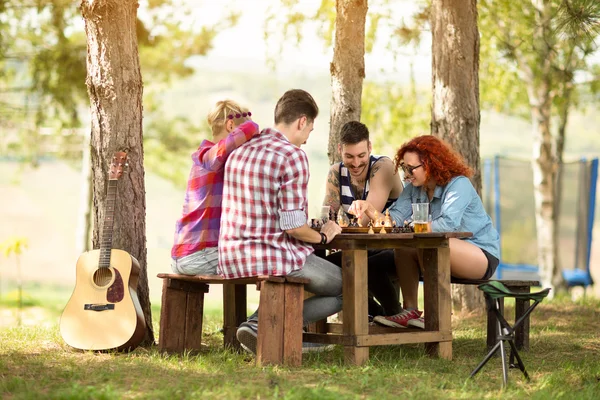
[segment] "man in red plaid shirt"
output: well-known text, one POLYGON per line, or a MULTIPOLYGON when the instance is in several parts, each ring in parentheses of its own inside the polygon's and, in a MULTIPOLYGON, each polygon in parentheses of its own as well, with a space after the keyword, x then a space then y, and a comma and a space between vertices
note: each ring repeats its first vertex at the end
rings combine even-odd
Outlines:
MULTIPOLYGON (((313 254, 312 243, 329 243, 342 229, 332 221, 325 223, 319 233, 307 226, 307 186, 309 178, 308 158, 300 146, 306 142, 313 128, 314 121, 318 114, 318 107, 310 94, 302 90, 288 90, 279 100, 275 108, 275 128, 264 129, 258 137, 242 145, 231 154, 226 165, 219 244, 219 273, 226 278, 234 278, 264 275, 283 275, 309 278, 311 282, 304 287, 315 296, 304 301, 303 325, 320 320, 340 311, 342 306, 342 283, 341 270, 336 265, 313 254)), ((237 330, 237 338, 245 349, 256 354, 257 311, 237 330)))

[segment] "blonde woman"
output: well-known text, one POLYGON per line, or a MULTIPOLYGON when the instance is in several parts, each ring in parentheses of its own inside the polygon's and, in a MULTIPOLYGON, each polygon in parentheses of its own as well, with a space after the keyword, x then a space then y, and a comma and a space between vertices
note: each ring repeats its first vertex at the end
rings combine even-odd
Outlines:
POLYGON ((251 120, 251 113, 245 108, 240 107, 235 101, 224 100, 217 102, 207 118, 213 134, 213 141, 204 140, 191 158, 193 162, 189 176, 182 214, 176 223, 171 267, 175 273, 191 275, 217 274, 218 256, 217 247, 219 235, 225 162, 232 151, 259 134, 259 126, 251 120))

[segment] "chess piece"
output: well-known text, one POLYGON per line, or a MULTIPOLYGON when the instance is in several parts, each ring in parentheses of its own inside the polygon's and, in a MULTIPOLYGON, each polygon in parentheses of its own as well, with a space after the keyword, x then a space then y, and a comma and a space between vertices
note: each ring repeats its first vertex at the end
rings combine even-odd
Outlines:
POLYGON ((376 211, 375 211, 373 219, 373 227, 377 228, 380 227, 380 220, 379 213, 376 211))
POLYGON ((381 234, 386 234, 387 232, 385 228, 386 227, 382 225, 381 230, 378 232, 381 234))
POLYGON ((340 208, 337 215, 337 222, 340 227, 345 228, 343 227, 348 227, 349 223, 349 220, 342 206, 340 208))
POLYGON ((374 234, 374 232, 373 227, 371 223, 369 223, 369 227, 368 234, 374 234))
POLYGON ((388 227, 392 227, 392 220, 390 214, 389 215, 389 210, 386 210, 383 226, 388 227))

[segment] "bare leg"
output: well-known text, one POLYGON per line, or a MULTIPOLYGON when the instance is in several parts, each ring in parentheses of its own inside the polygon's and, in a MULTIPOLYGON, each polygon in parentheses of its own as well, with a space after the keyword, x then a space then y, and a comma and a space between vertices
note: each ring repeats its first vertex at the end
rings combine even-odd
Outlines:
POLYGON ((484 275, 487 269, 488 261, 481 249, 471 243, 455 238, 449 239, 451 271, 451 275, 457 278, 466 279, 481 279, 484 275))
POLYGON ((395 262, 401 290, 404 308, 418 308, 418 303, 419 268, 418 250, 411 248, 394 249, 395 262))

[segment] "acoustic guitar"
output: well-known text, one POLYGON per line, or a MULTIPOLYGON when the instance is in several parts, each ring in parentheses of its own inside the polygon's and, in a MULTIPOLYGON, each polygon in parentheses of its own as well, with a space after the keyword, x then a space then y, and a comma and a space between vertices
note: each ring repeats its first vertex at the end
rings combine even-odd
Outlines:
POLYGON ((123 152, 116 152, 113 158, 110 169, 106 202, 106 211, 99 249, 83 253, 79 258, 76 265, 76 284, 74 291, 63 312, 60 321, 60 332, 63 339, 69 346, 83 350, 104 351, 108 350, 131 351, 143 340, 146 330, 145 319, 137 295, 137 286, 140 270, 139 262, 125 250, 112 249, 112 239, 118 178, 122 175, 127 155, 123 152))

